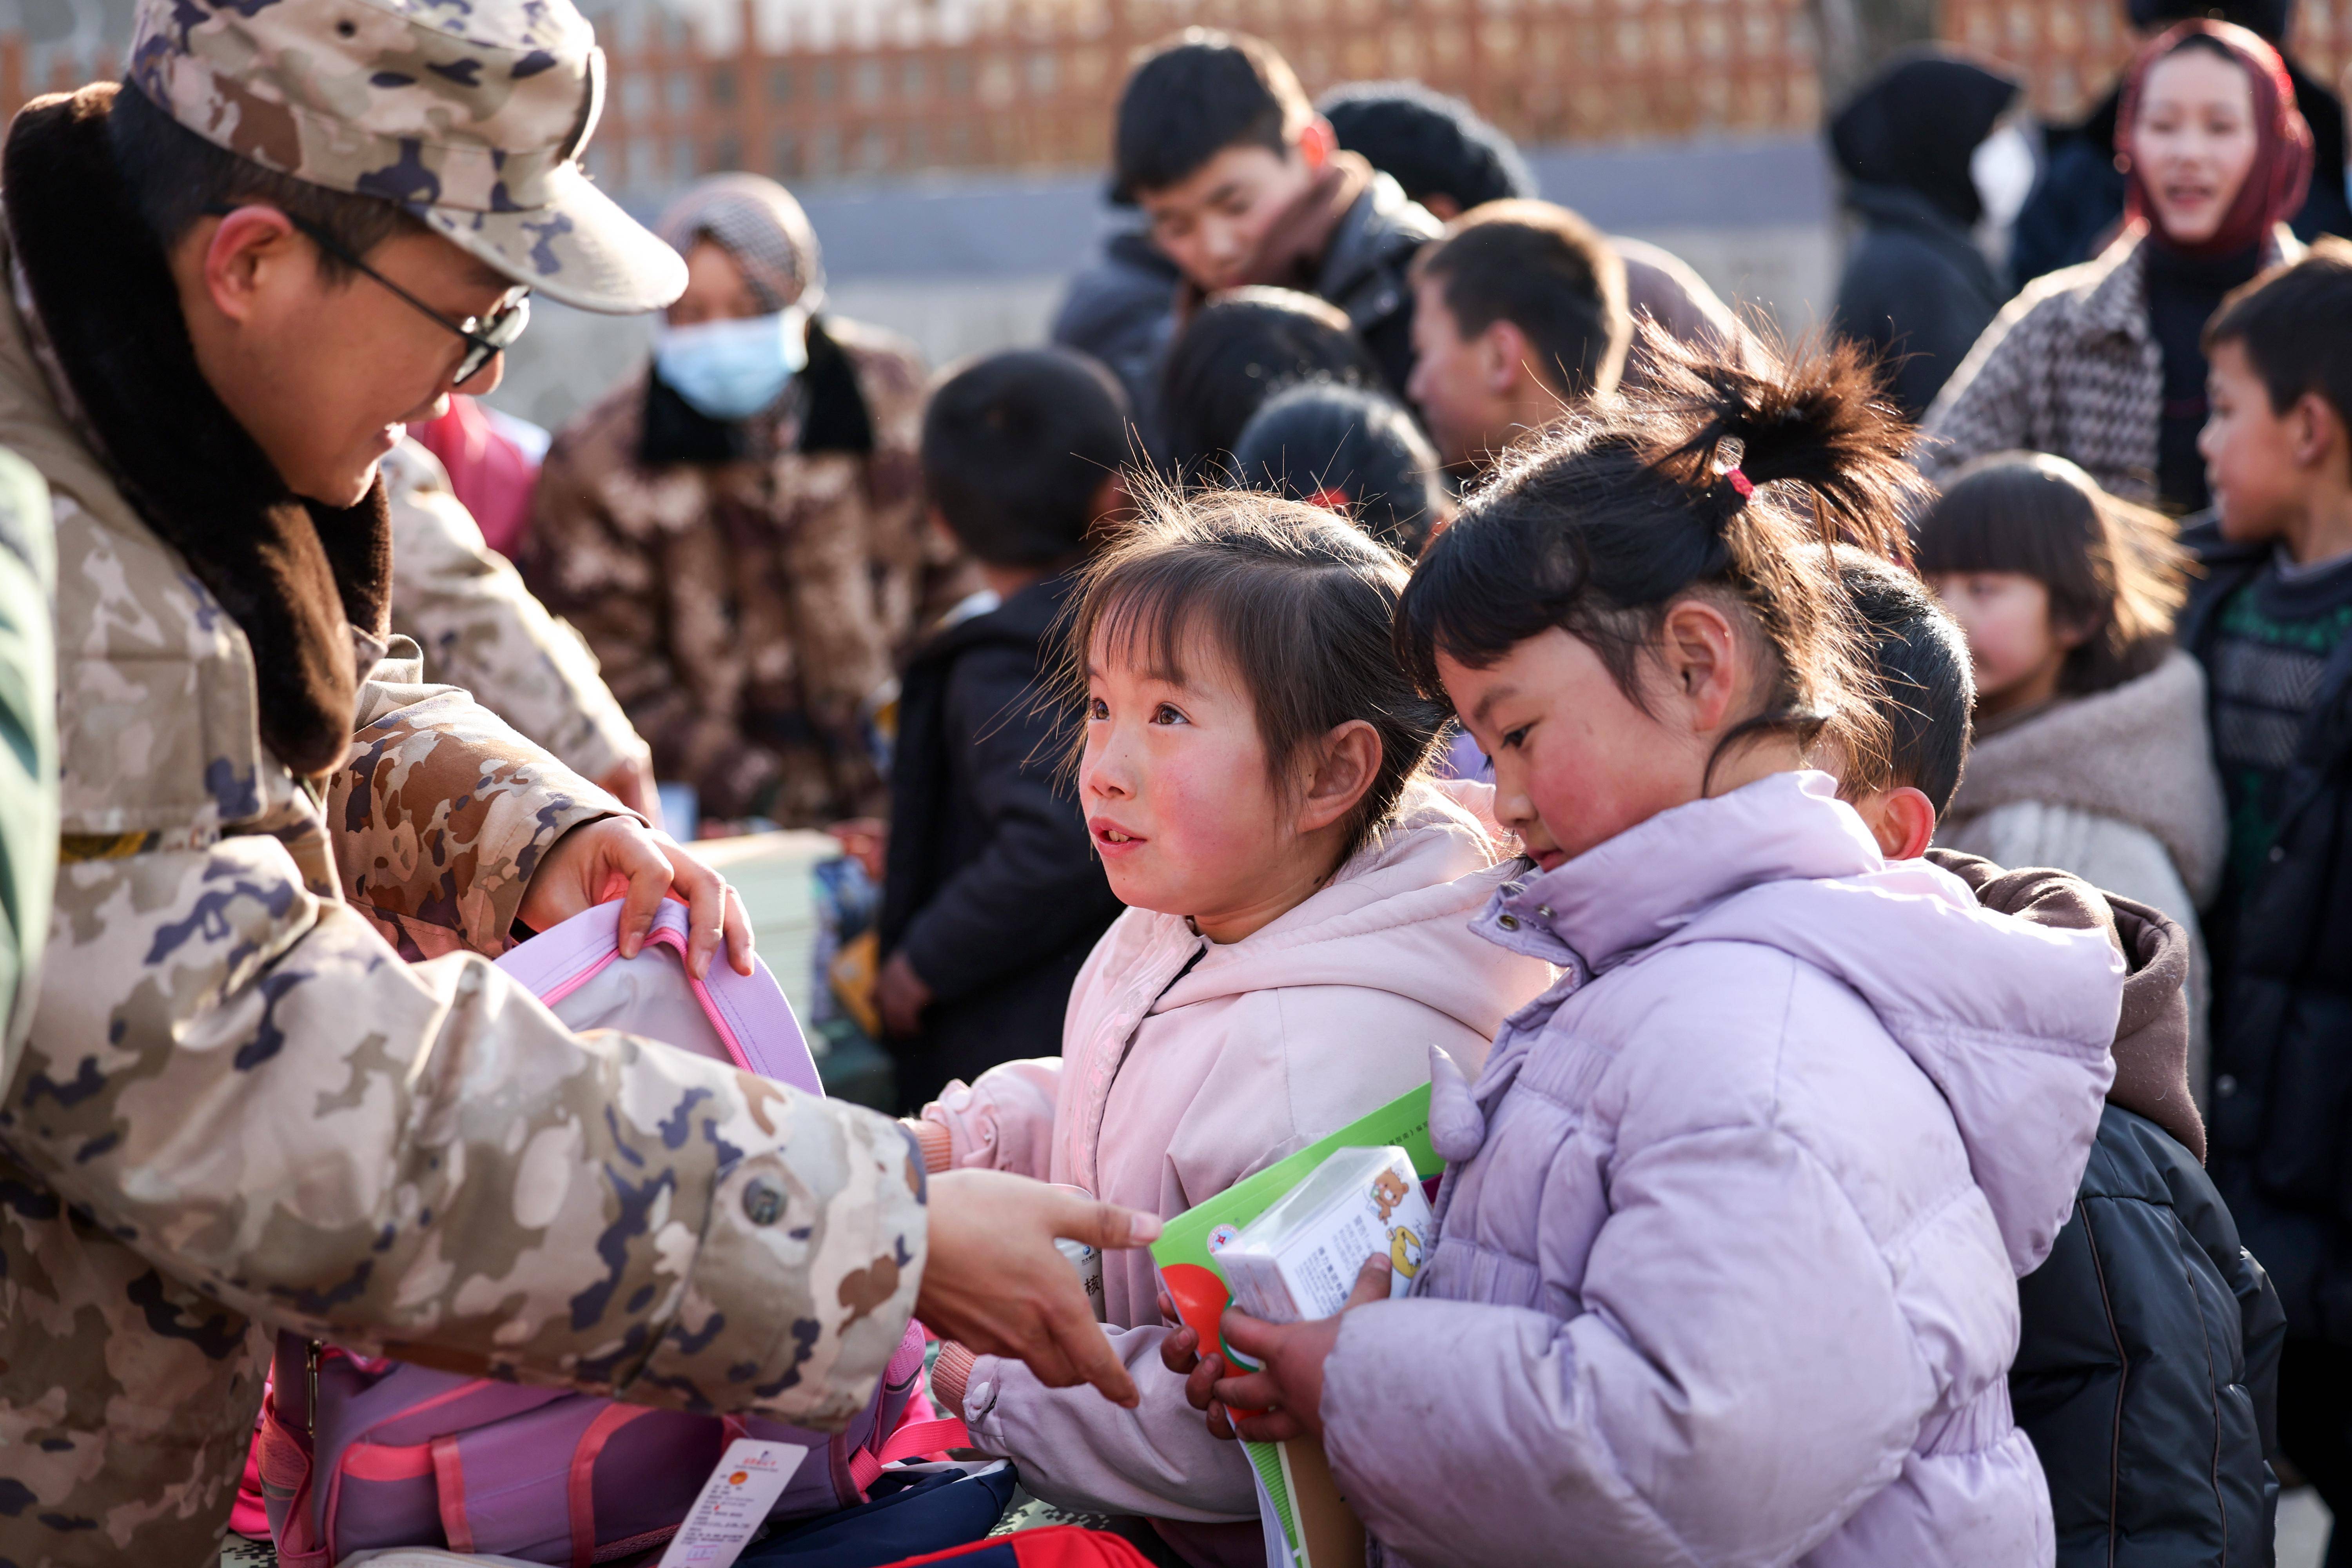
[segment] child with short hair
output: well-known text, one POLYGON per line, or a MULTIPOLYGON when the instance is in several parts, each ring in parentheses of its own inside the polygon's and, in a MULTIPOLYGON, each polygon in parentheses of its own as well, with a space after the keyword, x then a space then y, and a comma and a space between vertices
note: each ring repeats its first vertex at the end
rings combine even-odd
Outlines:
POLYGON ((1090 533, 1125 501, 1118 468, 1127 455, 1126 401, 1116 381, 1098 364, 1068 350, 1038 348, 989 355, 944 375, 927 407, 919 448, 933 518, 979 563, 988 588, 932 630, 903 674, 891 781, 891 816, 878 927, 883 960, 876 984, 904 1108, 920 1108, 953 1078, 974 1078, 999 1062, 1055 1050, 1072 984, 1093 944, 1119 910, 1090 846, 1076 795, 1049 752, 1073 717, 1048 693, 1050 632, 1067 605, 1090 533))
POLYGON ((1886 744, 1875 765, 1867 752, 1860 761, 1866 772, 1843 765, 1830 768, 1843 779, 1841 796, 1855 807, 1888 860, 1916 858, 1925 853, 1964 775, 1976 689, 1964 631, 1916 574, 1852 545, 1841 545, 1834 552, 1840 586, 1858 624, 1878 679, 1878 711, 1886 730, 1886 744))
MULTIPOLYGON (((2046 1473, 2061 1562, 2067 1568, 2135 1568, 2191 1560, 2267 1561, 2277 1485, 2266 1461, 2266 1434, 2273 1430, 2283 1312, 2263 1268, 2247 1250, 2201 1163, 2206 1135, 2189 1089, 2189 936, 2155 908, 2111 895, 2060 870, 2005 870, 1990 861, 1947 849, 1927 849, 1927 858, 1966 881, 1984 906, 2044 925, 2111 931, 2129 967, 2095 1150, 2050 1257, 2020 1284, 2021 1339, 2009 1376, 2011 1405, 2046 1473)), ((1896 822, 1923 847, 1962 776, 1971 716, 1969 648, 1958 626, 1911 572, 1843 546, 1837 563, 1850 605, 1877 650, 1881 714, 1894 736, 1884 775, 1847 793, 1866 821, 1896 822)))
POLYGON ((1450 519, 1455 506, 1439 469, 1439 459, 1408 410, 1382 393, 1358 387, 1308 383, 1272 396, 1250 419, 1234 443, 1232 466, 1235 483, 1331 508, 1354 521, 1376 540, 1411 560, 1418 557, 1433 533, 1450 519))
MULTIPOLYGON (((1076 777, 1093 841, 1126 911, 1101 940, 1074 988, 1059 1058, 1008 1064, 947 1091, 923 1112, 918 1133, 931 1168, 991 1167, 1050 1179, 1172 1216, 1428 1080, 1433 1045, 1475 1068, 1496 1026, 1550 980, 1546 962, 1478 941, 1469 919, 1514 872, 1511 846, 1487 815, 1491 789, 1428 783, 1423 772, 1444 714, 1405 677, 1391 641, 1391 617, 1407 574, 1402 559, 1329 511, 1269 495, 1147 495, 1144 521, 1084 568, 1067 639, 1069 679, 1087 713, 1076 777)), ((1017 1460, 1024 1485, 1045 1500, 1078 1510, 1147 1515, 1193 1562, 1258 1562, 1263 1547, 1251 1470, 1240 1450, 1212 1441, 1157 1353, 1163 1328, 1153 1262, 1141 1253, 1104 1257, 1104 1303, 1112 1340, 1143 1391, 1135 1413, 1046 1387, 1016 1363, 950 1347, 938 1358, 933 1388, 965 1418, 977 1447, 1017 1460)))
POLYGON ((1161 454, 1172 472, 1186 481, 1214 485, 1224 476, 1241 430, 1265 400, 1290 386, 1306 384, 1379 387, 1381 372, 1341 311, 1312 295, 1287 289, 1249 286, 1214 296, 1191 317, 1171 344, 1160 377, 1161 454))
POLYGON ((1115 196, 1143 208, 1153 241, 1184 274, 1176 308, 1180 321, 1202 297, 1242 285, 1272 285, 1314 292, 1343 310, 1368 344, 1391 391, 1402 396, 1412 365, 1412 293, 1404 285, 1404 268, 1440 224, 1359 154, 1338 150, 1330 126, 1312 107, 1291 68, 1271 46, 1249 35, 1190 28, 1159 43, 1136 67, 1120 92, 1113 133, 1115 196))
POLYGON ((1870 756, 1885 744, 1821 542, 1834 529, 1889 551, 1900 526, 1902 428, 1877 405, 1871 374, 1850 348, 1766 374, 1677 359, 1663 388, 1521 448, 1424 556, 1400 609, 1398 638, 1424 689, 1443 689, 1497 767, 1496 803, 1536 868, 1496 895, 1477 929, 1501 948, 1562 965, 1561 980, 1507 1024, 1474 1088, 1448 1070, 1433 1085, 1432 1140, 1447 1161, 1437 1238, 1405 1300, 1371 1300, 1323 1321, 1277 1327, 1227 1313, 1224 1338, 1266 1370, 1203 1388, 1254 1436, 1319 1431, 1337 1478, 1391 1563, 1713 1562, 1947 1564, 2048 1563, 2051 1506, 2032 1448, 2011 1419, 2004 1374, 2017 1335, 2016 1277, 2040 1263, 2071 1208, 2108 1079, 2123 965, 2099 932, 2036 930, 1983 910, 1958 879, 1917 860, 1890 864, 1810 752, 1870 756))
POLYGON ((2341 1174, 2352 1122, 2345 1045, 2352 1005, 2352 734, 2344 711, 2352 668, 2352 246, 2323 238, 2304 260, 2265 275, 2227 299, 2205 331, 2211 414, 2200 439, 2219 520, 2185 536, 2205 566, 2182 621, 2181 642, 2203 662, 2210 688, 2211 730, 2230 818, 2228 868, 2208 922, 2215 980, 2211 1168, 2250 1247, 2277 1279, 2290 1324, 2281 1378, 2280 1443, 2341 1521, 2352 1510, 2352 1240, 2341 1174))
POLYGON ((2197 913, 2219 887, 2226 835, 2221 787, 2210 758, 2203 672, 2172 640, 2172 616, 2184 600, 2184 556, 2165 517, 2107 494, 2072 461, 2042 454, 2011 453, 1983 458, 1957 473, 1915 526, 1916 563, 1966 631, 1976 673, 1975 736, 1968 775, 1942 815, 1941 843, 2006 866, 2050 866, 2160 910, 2186 931, 2198 959, 2191 986, 2192 1081, 2203 1082, 2206 982, 2197 913))

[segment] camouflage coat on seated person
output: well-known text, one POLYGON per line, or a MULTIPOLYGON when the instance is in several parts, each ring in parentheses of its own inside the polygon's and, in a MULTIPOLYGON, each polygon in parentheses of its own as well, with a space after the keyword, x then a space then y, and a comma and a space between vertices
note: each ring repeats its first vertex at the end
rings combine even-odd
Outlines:
POLYGON ((583 779, 603 780, 646 750, 579 635, 534 598, 512 564, 488 545, 472 515, 454 492, 440 460, 413 438, 404 440, 383 459, 393 548, 390 619, 394 633, 412 637, 423 650, 428 679, 464 688, 486 707, 583 779))
MULTIPOLYGON (((897 663, 931 616, 979 585, 971 570, 924 521, 917 452, 926 379, 912 345, 873 328, 819 313, 806 322, 807 362, 772 406, 740 422, 714 421, 689 405, 650 365, 610 392, 557 436, 541 472, 523 572, 536 594, 582 631, 627 714, 652 746, 657 777, 695 784, 706 816, 762 816, 801 828, 886 811, 887 780, 875 745, 876 720, 894 696, 897 663)), ((761 306, 814 305, 823 285, 815 242, 796 203, 771 181, 725 175, 687 193, 657 226, 682 252, 706 237, 729 250, 761 306)))
MULTIPOLYGON (((0 1098, 0 1559, 16 1564, 201 1564, 218 1550, 257 1407, 271 1331, 660 1405, 834 1424, 859 1409, 906 1325, 926 1254, 920 1177, 895 1125, 625 1035, 573 1036, 495 968, 531 873, 560 836, 617 807, 454 689, 421 686, 415 646, 386 635, 389 532, 382 484, 347 510, 294 498, 198 371, 165 258, 118 175, 109 128, 119 89, 107 83, 28 105, 0 151, 10 293, 0 304, 0 438, 40 470, 56 510, 63 864, 30 1032, 0 1098)), ((348 190, 366 174, 336 158, 412 156, 338 92, 308 99, 306 114, 346 117, 320 146, 268 137, 272 106, 306 91, 321 58, 368 71, 387 49, 469 68, 420 73, 385 100, 427 99, 467 122, 572 141, 589 85, 590 30, 563 0, 477 0, 458 33, 428 12, 383 13, 391 44, 320 0, 209 11, 197 0, 144 0, 134 79, 184 124, 290 157, 300 178, 348 190), (469 113, 495 90, 502 119, 469 113)), ((578 303, 630 281, 575 232, 545 263, 578 303)), ((468 239, 498 253, 507 215, 483 211, 468 239)), ((552 214, 586 230, 604 215, 575 204, 552 214)))

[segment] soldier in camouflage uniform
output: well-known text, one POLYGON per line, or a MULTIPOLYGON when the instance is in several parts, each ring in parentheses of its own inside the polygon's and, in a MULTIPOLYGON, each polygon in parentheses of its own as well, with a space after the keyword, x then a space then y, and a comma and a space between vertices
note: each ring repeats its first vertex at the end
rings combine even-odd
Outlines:
POLYGON ((1154 1228, 1034 1190, 929 1182, 896 1124, 625 1035, 574 1037, 488 962, 517 931, 568 917, 622 878, 628 950, 666 889, 691 904, 698 970, 721 941, 748 966, 740 911, 713 877, 455 689, 423 686, 415 645, 388 634, 390 528, 377 464, 400 430, 478 372, 492 382, 522 283, 593 310, 653 309, 679 288, 678 258, 588 186, 574 160, 593 121, 601 65, 586 25, 563 0, 142 0, 131 79, 30 103, 1 147, 0 438, 39 470, 56 510, 62 865, 30 1031, 0 1100, 0 1559, 14 1564, 198 1564, 217 1549, 256 1411, 269 1332, 679 1407, 834 1424, 861 1406, 913 1310, 961 1339, 971 1321, 1059 1375, 1133 1397, 1050 1240, 1054 1231, 1127 1244, 1154 1228))
POLYGON ((595 659, 575 630, 553 616, 532 595, 513 566, 489 546, 434 454, 413 438, 404 440, 383 461, 393 540, 392 629, 418 642, 428 679, 465 688, 485 706, 568 767, 644 815, 654 812, 650 753, 603 679, 595 659))
POLYGON ((783 314, 806 359, 769 405, 739 418, 709 415, 670 384, 660 358, 577 417, 553 442, 535 491, 533 529, 520 564, 534 591, 584 634, 628 714, 651 743, 660 777, 694 784, 710 817, 767 816, 786 826, 822 826, 885 811, 887 792, 874 742, 875 719, 895 693, 895 669, 921 624, 980 585, 972 571, 923 520, 917 455, 925 378, 912 347, 880 331, 819 312, 824 282, 817 243, 797 202, 772 180, 730 174, 682 195, 656 226, 696 265, 695 281, 671 318, 783 314))

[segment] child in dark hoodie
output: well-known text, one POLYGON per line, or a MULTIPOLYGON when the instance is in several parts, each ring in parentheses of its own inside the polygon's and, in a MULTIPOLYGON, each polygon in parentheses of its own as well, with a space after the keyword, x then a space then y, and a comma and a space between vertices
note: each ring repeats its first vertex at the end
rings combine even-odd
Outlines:
POLYGON ((998 1061, 1049 1054, 1057 1048, 1071 984, 1097 938, 1119 912, 1053 745, 1063 715, 1043 693, 1048 633, 1062 613, 1094 524, 1125 502, 1117 469, 1128 454, 1127 405, 1117 383, 1099 364, 1070 351, 1046 348, 994 354, 951 374, 934 390, 925 418, 920 452, 934 517, 980 563, 990 590, 953 610, 913 657, 903 679, 891 783, 891 816, 879 926, 883 962, 876 989, 905 1105, 919 1109, 952 1079, 975 1079, 998 1061))
MULTIPOLYGON (((2116 1069, 2074 1212, 2046 1261, 2020 1282, 2022 1335, 2009 1381, 2015 1415, 2042 1459, 2053 1500, 2060 1568, 2269 1560, 2277 1489, 2265 1457, 2274 1450, 2278 1359, 2285 1321, 2276 1295, 2204 1171, 2205 1131, 2188 1088, 2189 941, 2182 928, 2151 907, 2102 892, 2062 871, 2003 869, 1977 857, 1927 848, 1927 858, 1967 881, 1985 907, 2049 926, 2105 930, 2130 964, 2114 1050, 2116 1069)), ((1958 785, 1970 712, 1969 652, 1962 631, 1914 576, 1854 550, 1840 551, 1840 575, 1878 657, 1893 742, 1885 776, 1848 781, 1849 796, 1891 855, 1920 852, 1958 785)))

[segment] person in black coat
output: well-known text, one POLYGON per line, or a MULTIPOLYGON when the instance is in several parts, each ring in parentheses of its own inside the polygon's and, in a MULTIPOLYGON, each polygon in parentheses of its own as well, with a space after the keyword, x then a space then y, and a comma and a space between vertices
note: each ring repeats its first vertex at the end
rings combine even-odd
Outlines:
POLYGON ((2180 927, 2150 907, 2096 891, 2062 872, 2001 872, 1989 862, 1938 851, 1930 857, 1972 884, 1985 906, 2049 925, 2107 927, 2130 964, 2114 1050, 2117 1068, 2073 1212, 2042 1267, 2020 1282, 2021 1340, 2010 1378, 2012 1409, 2042 1461, 2052 1495, 2060 1568, 2167 1568, 2184 1563, 2269 1563, 2279 1487, 2267 1458, 2276 1452, 2279 1363, 2287 1325, 2280 1300, 2202 1165, 2206 1133, 2188 1086, 2189 942, 2180 927))
POLYGON ((1066 349, 1037 349, 991 355, 948 377, 931 395, 920 450, 934 515, 982 564, 992 592, 959 606, 917 651, 902 679, 879 931, 882 962, 876 990, 904 1109, 926 1105, 952 1079, 970 1080, 1003 1060, 1057 1054, 1070 987, 1096 941, 1121 910, 1095 856, 1066 769, 1068 708, 1055 693, 1055 632, 1093 528, 1125 500, 1117 468, 1128 453, 1127 404, 1117 381, 1101 364, 1066 349))
MULTIPOLYGON (((2201 1166, 2206 1135, 2188 1083, 2189 939, 2158 910, 2098 890, 2062 870, 2007 870, 1976 857, 1927 847, 1927 859, 1962 879, 1986 909, 2044 925, 2105 931, 2128 966, 2113 1050, 2115 1074, 2073 1210, 2042 1266, 2020 1282, 2021 1340, 2009 1381, 2014 1415, 2033 1444, 2052 1496, 2059 1568, 2185 1568, 2185 1564, 2269 1564, 2275 1524, 2279 1376, 2287 1321, 2280 1300, 2201 1166)), ((1974 696, 1968 647, 1961 630, 1908 572, 1842 548, 1838 568, 1884 679, 1890 747, 1879 778, 1849 778, 1845 793, 1892 858, 1919 854, 1959 785, 1974 696)))
POLYGON ((1837 331, 1876 348, 1892 365, 1890 390, 1907 417, 1919 417, 2008 297, 1973 234, 1985 207, 1971 171, 1972 156, 2019 95, 2015 79, 1949 50, 1925 50, 1895 61, 1856 94, 1832 121, 1829 142, 1847 182, 1844 199, 1863 225, 1846 260, 1832 316, 1837 331))
MULTIPOLYGON (((2046 132, 2046 169, 2011 232, 2010 284, 2019 289, 2037 277, 2088 259, 2096 254, 2122 222, 2126 180, 2116 163, 2116 134, 2121 89, 2118 83, 2080 123, 2046 132)), ((2246 26, 2282 50, 2298 106, 2312 132, 2315 146, 2308 194, 2290 226, 2306 243, 2323 233, 2352 237, 2352 207, 2346 191, 2346 119, 2342 100, 2326 84, 2305 70, 2284 47, 2293 0, 2128 0, 2129 20, 2142 37, 2151 37, 2179 20, 2209 16, 2246 26)))

